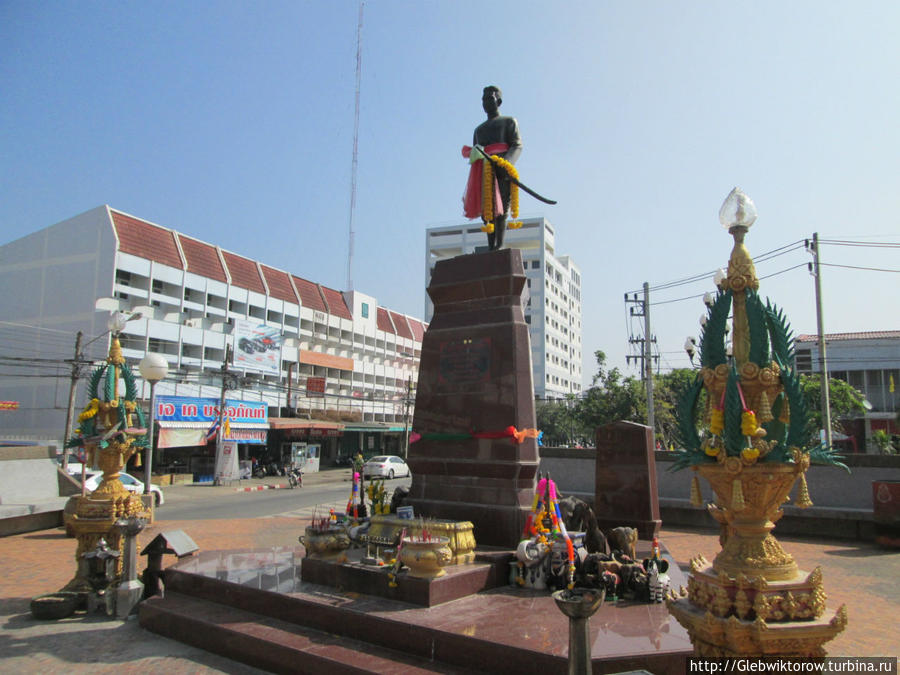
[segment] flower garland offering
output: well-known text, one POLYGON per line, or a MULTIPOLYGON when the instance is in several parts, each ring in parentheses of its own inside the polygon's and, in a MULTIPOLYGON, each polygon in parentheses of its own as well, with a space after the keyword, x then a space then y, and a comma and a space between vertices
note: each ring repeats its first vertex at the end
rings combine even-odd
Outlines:
POLYGON ((567 588, 571 590, 574 586, 574 574, 575 570, 574 553, 574 547, 563 520, 560 513, 559 506, 556 496, 556 487, 554 481, 548 479, 550 499, 550 504, 552 505, 551 516, 554 526, 554 530, 559 532, 566 544, 568 562, 567 569, 567 588))
POLYGON ((519 430, 512 425, 503 430, 475 432, 442 432, 421 434, 417 432, 411 432, 410 443, 414 443, 422 439, 448 441, 476 439, 493 439, 512 438, 517 444, 521 444, 528 438, 540 439, 542 434, 539 430, 531 428, 519 430))
MULTIPOLYGON (((480 230, 491 235, 494 231, 495 206, 494 202, 496 189, 494 165, 495 163, 512 178, 517 181, 519 177, 518 171, 513 164, 498 155, 494 154, 489 157, 493 161, 483 160, 482 175, 482 219, 484 223, 480 230)), ((519 189, 517 183, 510 181, 510 203, 509 212, 513 219, 517 219, 519 214, 519 189)), ((523 224, 519 221, 513 220, 506 225, 510 229, 519 229, 523 224)))
POLYGON ((360 472, 353 472, 353 483, 346 510, 346 514, 356 519, 358 518, 358 509, 360 501, 360 472))
MULTIPOLYGON (((544 550, 543 556, 550 552, 551 540, 561 540, 566 543, 567 561, 567 588, 572 589, 574 585, 575 561, 574 546, 568 533, 559 508, 555 482, 549 478, 541 477, 538 482, 532 505, 532 511, 527 517, 522 541, 530 540, 544 550)), ((520 559, 517 564, 516 583, 521 586, 525 584, 524 575, 524 562, 520 559)))

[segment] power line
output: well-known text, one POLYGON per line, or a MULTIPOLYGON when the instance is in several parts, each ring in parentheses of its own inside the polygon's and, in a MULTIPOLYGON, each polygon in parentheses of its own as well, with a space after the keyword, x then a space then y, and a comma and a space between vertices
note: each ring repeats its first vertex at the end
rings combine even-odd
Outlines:
POLYGON ((877 248, 900 248, 900 243, 894 242, 864 242, 848 240, 826 240, 820 239, 819 244, 826 244, 836 246, 858 247, 877 248))
MULTIPOLYGON (((712 270, 707 272, 696 274, 679 279, 654 285, 650 287, 650 291, 659 291, 704 280, 713 275, 716 270, 712 270)), ((761 263, 802 248, 804 244, 804 240, 798 240, 759 255, 753 258, 754 263, 761 263)), ((627 293, 636 293, 641 292, 640 290, 632 290, 627 293)))
POLYGON ((900 272, 900 269, 873 268, 871 267, 855 266, 821 262, 819 264, 823 266, 842 268, 866 271, 884 272, 891 273, 896 273, 900 272))

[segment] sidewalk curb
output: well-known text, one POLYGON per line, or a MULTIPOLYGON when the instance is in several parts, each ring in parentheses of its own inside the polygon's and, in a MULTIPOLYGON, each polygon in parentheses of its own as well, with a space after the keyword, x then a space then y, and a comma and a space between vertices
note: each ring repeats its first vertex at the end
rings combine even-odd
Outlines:
POLYGON ((235 491, 240 492, 248 492, 264 490, 271 489, 288 489, 290 485, 278 484, 270 485, 266 485, 262 485, 249 487, 237 488, 236 487, 235 491))

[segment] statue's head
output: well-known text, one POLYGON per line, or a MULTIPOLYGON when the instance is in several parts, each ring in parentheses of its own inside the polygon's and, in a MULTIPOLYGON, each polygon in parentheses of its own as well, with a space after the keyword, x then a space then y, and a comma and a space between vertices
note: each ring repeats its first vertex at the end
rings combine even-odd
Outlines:
POLYGON ((482 100, 484 111, 489 115, 493 115, 498 114, 500 105, 502 104, 502 92, 498 87, 492 85, 484 88, 482 100))

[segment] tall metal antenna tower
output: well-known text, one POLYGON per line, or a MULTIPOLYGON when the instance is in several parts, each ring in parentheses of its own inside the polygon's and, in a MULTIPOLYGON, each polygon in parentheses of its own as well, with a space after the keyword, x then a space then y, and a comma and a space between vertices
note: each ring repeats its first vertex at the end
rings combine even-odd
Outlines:
POLYGON ((358 156, 358 142, 360 107, 361 61, 361 40, 363 21, 364 2, 360 2, 359 7, 357 39, 356 67, 354 128, 351 175, 351 187, 348 242, 347 291, 353 291, 352 266, 354 247, 354 219, 356 203, 358 156))

